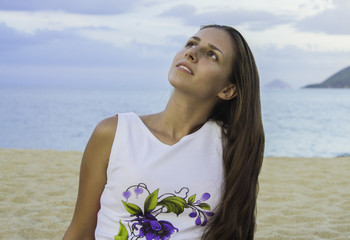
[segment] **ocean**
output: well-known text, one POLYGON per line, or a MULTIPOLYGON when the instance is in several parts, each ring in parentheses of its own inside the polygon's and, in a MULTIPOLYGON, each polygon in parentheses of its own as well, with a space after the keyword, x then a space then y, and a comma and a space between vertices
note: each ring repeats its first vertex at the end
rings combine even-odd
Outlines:
MULTIPOLYGON (((15 87, 0 87, 0 148, 38 149, 74 150, 83 151, 91 133, 98 122, 104 118, 111 116, 117 113, 133 111, 141 115, 161 111, 165 106, 170 95, 171 89, 157 90, 137 90, 133 89, 121 90, 117 88, 91 89, 40 87, 15 87)), ((263 119, 266 138, 265 156, 278 157, 333 157, 345 155, 350 155, 350 89, 261 89, 263 119)))

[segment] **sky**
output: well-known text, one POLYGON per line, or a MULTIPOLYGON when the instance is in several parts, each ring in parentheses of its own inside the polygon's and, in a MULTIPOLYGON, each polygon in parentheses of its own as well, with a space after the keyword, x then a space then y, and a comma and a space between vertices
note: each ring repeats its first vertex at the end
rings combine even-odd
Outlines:
POLYGON ((262 86, 276 79, 280 79, 297 88, 310 84, 322 82, 335 73, 350 65, 350 9, 350 1, 346 0, 207 0, 194 0, 190 1, 180 0, 130 0, 126 1, 112 0, 27 0, 0 0, 0 85, 39 85, 58 86, 62 85, 93 86, 115 86, 131 88, 163 88, 169 85, 167 81, 167 73, 175 53, 183 47, 189 37, 196 33, 201 25, 212 24, 220 24, 232 26, 241 32, 252 49, 259 71, 262 86))

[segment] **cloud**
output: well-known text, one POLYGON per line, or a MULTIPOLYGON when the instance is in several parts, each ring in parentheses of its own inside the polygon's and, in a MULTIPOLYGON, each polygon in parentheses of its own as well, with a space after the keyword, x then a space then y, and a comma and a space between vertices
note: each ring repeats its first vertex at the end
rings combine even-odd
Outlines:
POLYGON ((132 44, 127 47, 116 47, 112 44, 84 38, 71 31, 39 31, 33 35, 20 33, 1 23, 0 28, 0 84, 18 84, 22 85, 29 84, 68 85, 82 83, 89 85, 96 85, 103 84, 123 86, 139 85, 145 87, 153 86, 160 87, 167 86, 167 72, 172 60, 172 53, 175 52, 175 48, 157 48, 153 45, 141 44, 132 44))
POLYGON ((293 46, 306 51, 313 52, 350 52, 350 35, 333 35, 320 32, 315 32, 301 31, 295 28, 293 24, 288 24, 284 25, 279 25, 265 30, 259 31, 254 31, 242 25, 241 29, 244 34, 243 35, 247 37, 248 42, 255 46, 255 47, 264 48, 273 46, 281 49, 286 47, 293 46))
MULTIPOLYGON (((329 0, 285 0, 281 1, 271 0, 250 0, 246 1, 234 0, 229 1, 225 0, 193 0, 189 1, 185 0, 169 1, 155 0, 156 4, 151 7, 163 8, 162 9, 161 13, 177 6, 184 6, 189 5, 196 8, 196 14, 205 14, 209 16, 214 12, 231 12, 229 11, 238 12, 265 12, 270 13, 273 15, 278 15, 291 17, 298 19, 308 16, 314 15, 333 6, 332 2, 329 0)), ((183 9, 178 8, 179 12, 183 9)), ((184 9, 184 14, 186 13, 186 9, 184 9)))
POLYGON ((20 33, 4 25, 0 25, 0 47, 1 52, 0 63, 5 64, 29 64, 52 65, 101 65, 105 64, 110 65, 118 62, 111 57, 115 52, 114 47, 103 43, 94 41, 80 37, 75 34, 68 31, 40 31, 33 35, 20 33))
POLYGON ((210 12, 210 14, 206 13, 199 13, 195 7, 191 5, 180 5, 172 8, 163 12, 160 16, 163 17, 175 17, 180 18, 187 24, 197 26, 209 24, 218 24, 234 26, 245 25, 248 29, 253 30, 263 30, 271 27, 277 25, 282 24, 289 23, 294 20, 292 17, 284 15, 275 15, 270 12, 266 11, 259 11, 237 10, 215 11, 210 12))
POLYGON ((335 0, 335 8, 325 10, 316 15, 304 18, 296 23, 296 28, 306 31, 318 32, 322 32, 330 34, 350 34, 350 30, 349 26, 350 20, 350 1, 346 0, 335 0))
MULTIPOLYGON (((110 43, 95 40, 82 37, 75 31, 68 30, 64 31, 58 31, 44 30, 36 32, 34 35, 21 33, 14 30, 0 23, 0 63, 5 64, 30 64, 78 66, 127 66, 134 65, 149 66, 150 60, 161 61, 169 57, 169 52, 175 51, 175 48, 161 46, 159 47, 142 43, 132 44, 132 43, 127 46, 117 47, 110 43)), ((179 41, 175 36, 174 41, 179 41)))
POLYGON ((77 0, 73 1, 69 0, 32 0, 28 1, 8 0, 0 0, 0 10, 21 11, 44 11, 51 10, 69 12, 79 13, 86 14, 118 14, 123 13, 129 11, 137 4, 136 0, 123 1, 119 0, 77 0))
POLYGON ((121 4, 120 1, 100 1, 98 5, 94 5, 95 1, 35 1, 0 0, 0 45, 0 81, 12 79, 19 82, 28 81, 46 81, 60 83, 66 81, 89 81, 97 84, 102 81, 144 84, 166 83, 165 79, 174 53, 184 44, 188 37, 197 31, 200 25, 216 23, 234 26, 243 34, 252 48, 257 59, 262 81, 268 82, 276 78, 284 80, 296 87, 321 81, 348 64, 350 35, 347 34, 346 24, 335 23, 337 15, 350 21, 340 6, 348 6, 345 0, 339 0, 333 3, 328 0, 287 0, 282 2, 253 0, 248 1, 204 0, 195 0, 190 2, 183 0, 175 1, 143 0, 136 6, 134 1, 121 4))
POLYGON ((18 12, 0 11, 0 23, 2 22, 15 30, 29 34, 35 34, 39 31, 47 30, 56 31, 73 31, 85 38, 96 40, 103 42, 110 43, 118 47, 124 47, 128 45, 137 43, 157 46, 161 45, 166 46, 171 46, 176 44, 170 41, 173 36, 177 36, 181 34, 187 36, 194 33, 197 28, 190 27, 182 24, 176 19, 166 19, 146 14, 143 15, 132 13, 116 15, 106 15, 102 16, 66 13, 62 12, 18 12))
POLYGON ((295 7, 296 9, 308 9, 312 13, 306 14, 306 10, 304 15, 298 16, 291 14, 280 14, 280 12, 273 13, 273 11, 244 10, 240 9, 233 10, 204 12, 198 10, 199 8, 189 4, 178 5, 163 12, 160 17, 171 17, 179 19, 186 25, 195 26, 215 23, 233 26, 243 33, 243 35, 248 37, 249 43, 257 47, 264 48, 274 46, 278 48, 293 46, 307 51, 316 52, 350 51, 350 35, 338 34, 328 34, 323 32, 309 31, 301 29, 296 26, 299 18, 303 18, 317 14, 323 11, 328 11, 330 7, 326 5, 322 6, 314 6, 313 10, 307 5, 300 5, 295 7))
POLYGON ((1 53, 0 57, 0 61, 4 59, 1 55, 6 54, 6 52, 11 52, 17 48, 21 48, 27 45, 29 45, 34 44, 33 39, 29 36, 26 34, 20 33, 11 28, 7 27, 4 23, 0 23, 0 53, 1 53))

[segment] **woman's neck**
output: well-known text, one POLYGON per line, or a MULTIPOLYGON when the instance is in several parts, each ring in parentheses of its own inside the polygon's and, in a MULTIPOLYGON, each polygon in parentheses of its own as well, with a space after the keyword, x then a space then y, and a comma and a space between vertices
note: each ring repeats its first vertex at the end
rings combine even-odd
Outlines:
POLYGON ((157 114, 141 117, 145 124, 155 136, 163 142, 171 145, 177 142, 183 137, 196 131, 207 121, 214 106, 214 101, 200 101, 184 94, 174 91, 172 94, 164 111, 157 114))

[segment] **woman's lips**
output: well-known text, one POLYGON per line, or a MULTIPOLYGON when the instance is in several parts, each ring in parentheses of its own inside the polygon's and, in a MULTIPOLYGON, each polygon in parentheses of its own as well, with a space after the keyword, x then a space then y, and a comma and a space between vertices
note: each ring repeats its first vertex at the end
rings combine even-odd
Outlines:
POLYGON ((193 72, 191 68, 188 64, 184 63, 180 63, 175 66, 179 69, 179 70, 190 74, 193 75, 193 72))

